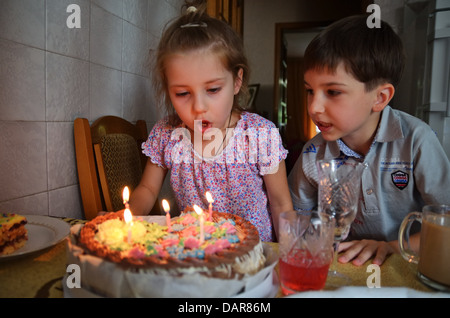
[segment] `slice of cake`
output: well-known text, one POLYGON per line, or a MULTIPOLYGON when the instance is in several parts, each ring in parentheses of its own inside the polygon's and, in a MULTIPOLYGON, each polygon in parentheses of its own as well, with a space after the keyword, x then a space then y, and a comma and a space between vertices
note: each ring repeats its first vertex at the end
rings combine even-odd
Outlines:
POLYGON ((5 255, 10 254, 22 247, 23 247, 28 239, 27 231, 25 227, 27 221, 25 217, 17 214, 7 213, 2 213, 0 216, 0 255, 5 255))

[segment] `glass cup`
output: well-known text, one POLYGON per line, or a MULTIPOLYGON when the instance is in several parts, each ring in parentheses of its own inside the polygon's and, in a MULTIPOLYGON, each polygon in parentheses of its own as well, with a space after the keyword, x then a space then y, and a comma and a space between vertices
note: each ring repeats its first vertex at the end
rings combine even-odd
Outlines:
POLYGON ((294 211, 282 212, 280 216, 279 232, 280 236, 279 243, 279 250, 280 254, 279 265, 281 287, 284 295, 288 295, 302 291, 311 290, 319 290, 324 288, 328 273, 329 267, 333 259, 334 219, 327 221, 322 221, 318 218, 312 219, 310 214, 294 211))
MULTIPOLYGON (((367 167, 367 164, 341 158, 321 160, 317 162, 319 182, 318 187, 318 209, 319 217, 323 220, 335 219, 334 244, 334 264, 337 264, 339 245, 341 241, 347 237, 352 223, 356 216, 358 208, 361 186, 361 179, 363 172, 367 167)), ((344 286, 350 283, 350 277, 332 269, 328 274, 329 285, 336 287, 344 286)))
POLYGON ((413 212, 407 215, 400 226, 399 233, 399 245, 402 256, 409 262, 418 264, 418 278, 425 284, 435 289, 443 291, 450 292, 450 205, 428 205, 423 207, 422 212, 413 212), (409 240, 410 228, 415 220, 421 223, 419 254, 417 254, 411 249, 409 240))

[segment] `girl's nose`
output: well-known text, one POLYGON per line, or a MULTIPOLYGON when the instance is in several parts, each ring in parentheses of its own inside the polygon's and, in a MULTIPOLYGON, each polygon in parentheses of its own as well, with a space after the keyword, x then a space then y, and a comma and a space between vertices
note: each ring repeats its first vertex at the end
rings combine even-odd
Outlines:
POLYGON ((205 112, 207 109, 207 105, 204 100, 201 94, 196 94, 193 101, 193 108, 195 112, 200 113, 205 112))

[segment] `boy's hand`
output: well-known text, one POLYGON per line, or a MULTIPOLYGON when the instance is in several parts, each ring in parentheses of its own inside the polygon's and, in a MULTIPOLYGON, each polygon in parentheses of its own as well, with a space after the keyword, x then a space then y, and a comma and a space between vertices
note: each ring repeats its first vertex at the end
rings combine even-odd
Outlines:
POLYGON ((344 242, 340 243, 338 252, 342 252, 342 254, 338 256, 338 261, 341 263, 347 263, 351 260, 353 265, 359 266, 363 265, 365 262, 374 256, 373 264, 381 265, 390 254, 397 252, 397 250, 394 246, 396 243, 396 241, 391 242, 370 240, 363 240, 359 241, 355 240, 355 241, 344 242))

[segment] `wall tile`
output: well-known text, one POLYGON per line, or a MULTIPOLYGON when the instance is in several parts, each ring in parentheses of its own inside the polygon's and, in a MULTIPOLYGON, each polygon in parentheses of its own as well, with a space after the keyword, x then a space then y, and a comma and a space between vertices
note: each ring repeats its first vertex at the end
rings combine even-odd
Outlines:
POLYGON ((122 72, 99 65, 92 64, 90 71, 90 113, 89 120, 93 121, 102 116, 108 115, 123 116, 122 107, 122 72))
POLYGON ((0 166, 0 201, 6 201, 6 200, 43 192, 47 190, 47 170, 46 159, 47 155, 46 148, 46 131, 44 122, 0 122, 0 144, 2 163, 0 166))
POLYGON ((158 37, 160 37, 166 24, 170 21, 173 17, 178 16, 178 12, 180 12, 181 8, 175 13, 175 8, 165 1, 157 0, 148 0, 148 16, 153 18, 148 19, 147 26, 147 30, 152 34, 158 37))
POLYGON ((146 30, 147 22, 148 18, 147 17, 148 13, 147 10, 148 4, 148 0, 124 0, 123 15, 123 19, 142 29, 146 30))
POLYGON ((139 119, 147 119, 150 110, 147 101, 147 90, 149 89, 147 86, 148 83, 146 78, 141 76, 136 75, 127 73, 123 73, 123 117, 130 121, 134 122, 139 119))
POLYGON ((120 70, 122 64, 121 60, 122 56, 122 38, 123 20, 95 6, 91 6, 90 55, 91 62, 99 64, 120 70))
POLYGON ((122 59, 122 70, 128 72, 145 76, 148 76, 148 53, 147 34, 142 30, 136 27, 129 23, 124 21, 122 59))
POLYGON ((66 217, 82 219, 84 218, 84 214, 82 208, 81 199, 77 185, 58 189, 57 190, 49 191, 49 215, 56 217, 66 217))
POLYGON ((45 4, 44 0, 1 0, 0 19, 0 38, 8 39, 20 43, 43 49, 45 48, 45 4))
POLYGON ((146 97, 147 101, 146 104, 149 110, 147 120, 149 122, 153 125, 159 120, 163 118, 163 117, 167 115, 167 111, 165 109, 161 109, 156 100, 156 99, 152 86, 150 78, 149 80, 148 78, 146 87, 147 85, 146 97))
POLYGON ((85 60, 89 60, 89 41, 90 19, 90 4, 89 0, 46 0, 47 20, 46 44, 47 50, 69 56, 79 58, 85 60), (74 3, 80 6, 80 10, 81 28, 74 28, 72 29, 67 26, 67 19, 72 14, 71 12, 67 13, 67 7, 74 3))
POLYGON ((47 122, 47 155, 48 183, 48 189, 50 190, 71 185, 76 185, 78 182, 74 143, 73 122, 47 122))
POLYGON ((123 13, 123 1, 125 0, 91 0, 92 3, 117 16, 118 17, 122 17, 123 13))
POLYGON ((84 217, 78 183, 73 135, 73 120, 78 117, 85 117, 92 121, 104 115, 122 116, 133 122, 144 117, 150 129, 162 115, 155 106, 148 66, 148 47, 156 48, 163 28, 167 22, 178 15, 185 0, 2 0, 0 14, 0 160, 0 212, 12 211, 27 214, 65 216, 80 218, 84 217), (68 17, 67 6, 73 3, 80 5, 81 13, 81 29, 69 29, 66 22, 68 17))
POLYGON ((45 192, 34 195, 27 196, 16 199, 0 202, 0 212, 7 213, 13 213, 35 215, 48 215, 48 194, 49 193, 45 192))
POLYGON ((52 121, 71 121, 77 117, 89 117, 89 63, 76 59, 51 53, 47 53, 47 70, 46 74, 47 92, 46 106, 47 120, 52 121))
POLYGON ((45 118, 45 56, 43 51, 5 40, 0 40, 0 120, 21 120, 30 121, 34 120, 43 121, 45 118))

